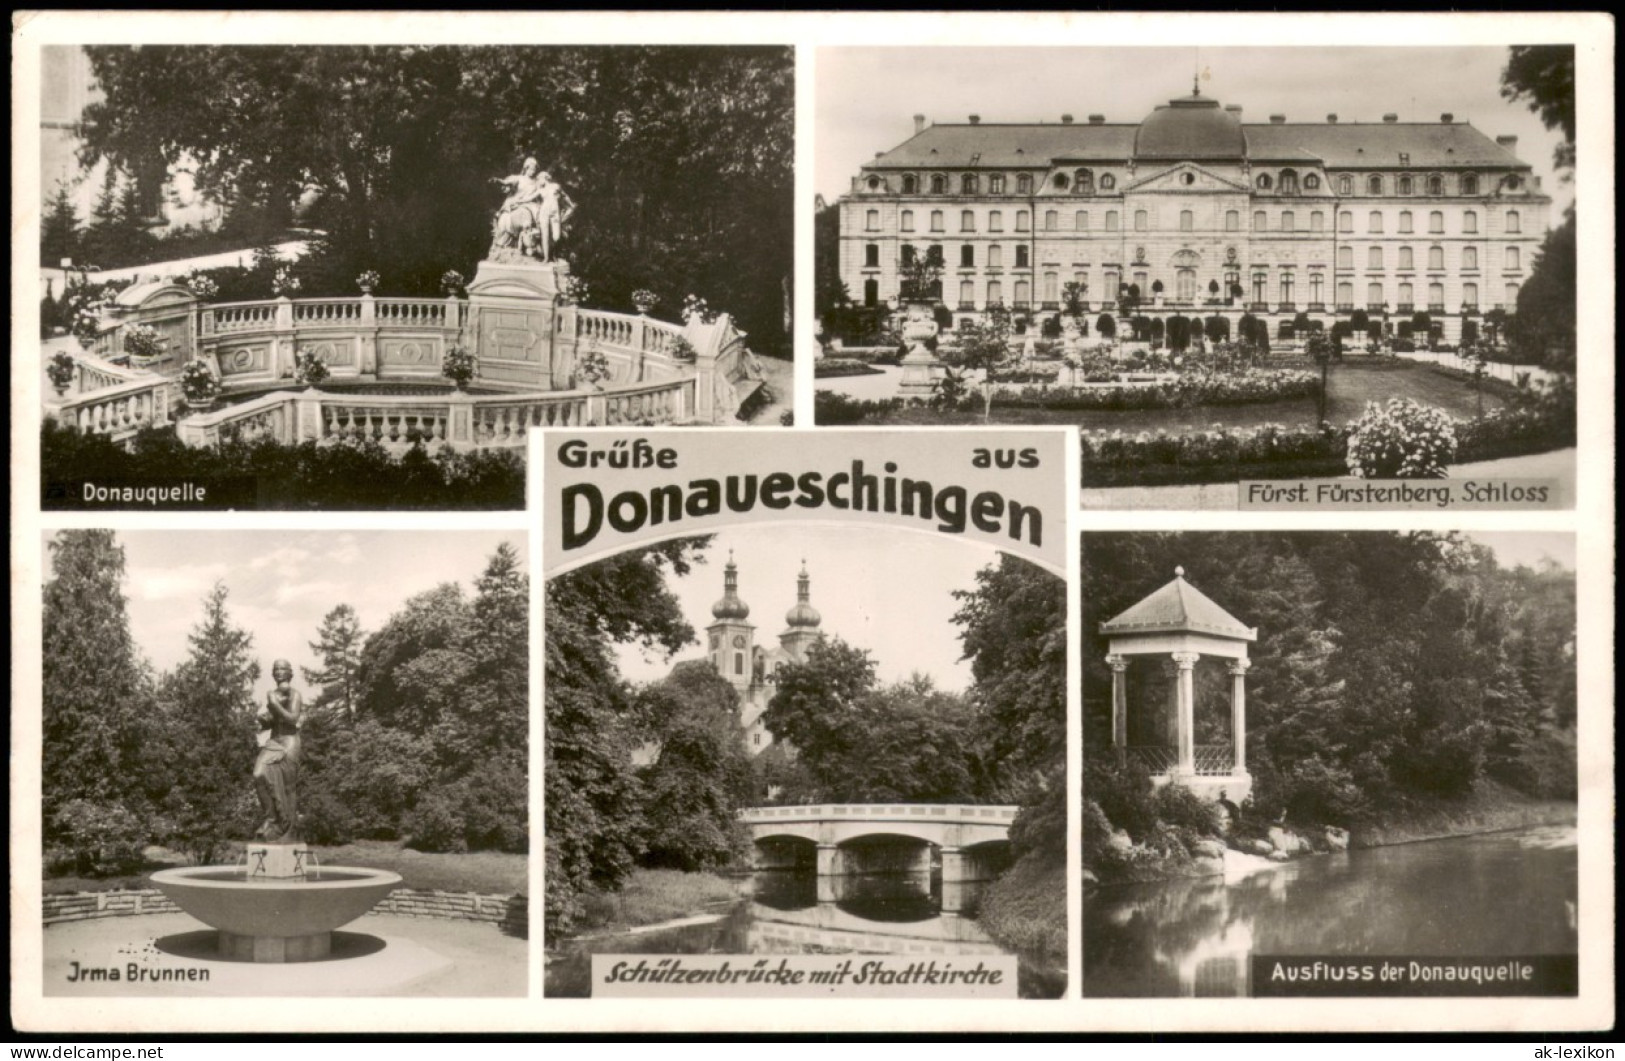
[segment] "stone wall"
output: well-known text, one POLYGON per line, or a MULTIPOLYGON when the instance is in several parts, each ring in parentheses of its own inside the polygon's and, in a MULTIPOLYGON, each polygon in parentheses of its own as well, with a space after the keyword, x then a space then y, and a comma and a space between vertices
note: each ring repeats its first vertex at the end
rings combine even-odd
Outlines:
MULTIPOLYGON (((523 937, 528 934, 528 901, 526 896, 481 895, 476 893, 456 893, 398 888, 373 908, 373 912, 406 916, 486 922, 497 925, 505 931, 523 937)), ((43 896, 43 918, 45 925, 99 918, 182 912, 156 888, 105 892, 52 894, 43 896)))

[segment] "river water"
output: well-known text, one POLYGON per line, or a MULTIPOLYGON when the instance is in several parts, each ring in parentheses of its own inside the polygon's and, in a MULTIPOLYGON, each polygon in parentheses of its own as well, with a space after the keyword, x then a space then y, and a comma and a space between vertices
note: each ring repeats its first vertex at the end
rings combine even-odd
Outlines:
MULTIPOLYGON (((869 874, 820 879, 810 869, 757 871, 741 884, 745 896, 717 920, 659 930, 562 941, 548 959, 543 992, 549 997, 586 997, 590 992, 591 954, 880 954, 927 958, 1012 953, 993 941, 964 910, 973 910, 980 885, 953 885, 946 904, 939 872, 869 874)), ((1018 954, 1018 991, 1023 998, 1058 998, 1065 986, 1065 972, 1056 964, 1018 954)))
POLYGON ((1577 846, 1574 826, 1549 826, 1310 857, 1281 865, 1228 851, 1226 876, 1101 887, 1085 899, 1083 992, 1086 997, 1207 996, 1248 995, 1249 955, 1511 956, 1576 953, 1577 846))

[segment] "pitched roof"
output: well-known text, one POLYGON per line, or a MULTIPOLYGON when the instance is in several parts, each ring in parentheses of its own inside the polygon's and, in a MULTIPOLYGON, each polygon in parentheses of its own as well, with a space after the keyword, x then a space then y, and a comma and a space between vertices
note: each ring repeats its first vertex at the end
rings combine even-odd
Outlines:
MULTIPOLYGON (((1234 122, 1230 112, 1166 107, 1157 109, 1144 123, 934 124, 867 164, 862 169, 1048 167, 1052 162, 1125 160, 1136 156, 1153 159, 1236 157, 1233 143, 1218 126, 1234 122)), ((1246 156, 1254 161, 1319 161, 1330 168, 1377 168, 1398 166, 1400 153, 1408 155, 1410 168, 1508 167, 1526 170, 1531 167, 1469 123, 1338 122, 1334 123, 1240 123, 1246 156)))
POLYGON ((1183 568, 1176 568, 1176 578, 1113 618, 1101 624, 1101 633, 1111 635, 1166 633, 1197 633, 1234 640, 1255 641, 1257 629, 1248 627, 1186 581, 1183 576, 1183 568))
POLYGON ((1115 124, 934 124, 865 166, 867 170, 924 167, 1046 167, 1054 160, 1126 160, 1131 156, 1138 123, 1115 124))
POLYGON ((1437 123, 1336 123, 1247 124, 1243 127, 1247 138, 1249 157, 1256 161, 1300 158, 1305 152, 1332 168, 1400 166, 1400 153, 1408 154, 1410 168, 1428 167, 1445 168, 1480 166, 1530 168, 1509 151, 1467 122, 1437 123))

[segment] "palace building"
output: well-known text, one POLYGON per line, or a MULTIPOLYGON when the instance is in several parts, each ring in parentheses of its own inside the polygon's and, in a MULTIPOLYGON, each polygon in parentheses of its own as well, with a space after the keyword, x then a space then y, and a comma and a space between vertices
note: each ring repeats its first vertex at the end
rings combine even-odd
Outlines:
POLYGON ((1549 198, 1516 151, 1516 136, 1491 137, 1449 113, 1429 122, 1402 121, 1390 112, 1378 122, 1290 121, 1281 113, 1257 123, 1195 90, 1134 123, 1108 122, 1103 115, 1033 124, 929 123, 916 114, 914 136, 864 165, 840 203, 840 276, 853 300, 871 306, 891 304, 899 294, 899 269, 916 255, 935 255, 943 265, 937 294, 958 323, 1000 302, 1019 314, 1060 311, 1068 283, 1081 284, 1090 335, 1132 285, 1138 292, 1137 316, 1253 316, 1268 323, 1271 337, 1289 335, 1300 313, 1326 327, 1360 309, 1390 332, 1424 312, 1435 335, 1459 342, 1463 323, 1500 306, 1511 313, 1547 228, 1549 198))
POLYGON ((810 578, 804 562, 797 581, 797 601, 785 615, 785 628, 778 636, 778 646, 770 647, 757 643, 754 624, 749 621, 750 608, 738 595, 738 570, 731 554, 724 570, 724 596, 711 607, 714 620, 707 630, 708 658, 718 673, 732 685, 739 697, 739 723, 747 750, 754 757, 773 743, 773 737, 761 719, 775 691, 775 674, 785 663, 804 663, 808 649, 822 638, 820 613, 810 604, 810 578))

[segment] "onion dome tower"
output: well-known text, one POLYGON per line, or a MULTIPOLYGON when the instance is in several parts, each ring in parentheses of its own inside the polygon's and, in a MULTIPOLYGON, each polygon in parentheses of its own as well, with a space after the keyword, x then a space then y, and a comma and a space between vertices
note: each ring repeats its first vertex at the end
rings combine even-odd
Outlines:
POLYGON ((807 648, 822 636, 820 631, 821 615, 810 603, 810 579, 804 558, 798 578, 797 602, 786 614, 787 629, 780 635, 781 647, 798 659, 804 659, 807 648))
POLYGON ((729 681, 744 696, 751 683, 754 627, 748 620, 750 608, 738 595, 737 567, 731 551, 724 569, 724 596, 711 607, 715 621, 708 627, 708 653, 717 673, 729 681))

